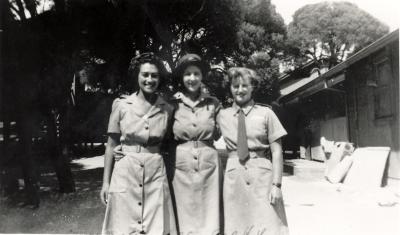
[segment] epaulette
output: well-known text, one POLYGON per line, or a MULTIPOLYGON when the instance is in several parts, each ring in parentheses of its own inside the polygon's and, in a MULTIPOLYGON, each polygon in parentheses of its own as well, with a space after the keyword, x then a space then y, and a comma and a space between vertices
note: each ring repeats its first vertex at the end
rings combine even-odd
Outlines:
POLYGON ((121 96, 120 94, 118 98, 121 99, 125 99, 129 97, 129 95, 125 94, 121 94, 121 96))
POLYGON ((272 109, 272 106, 267 104, 261 103, 257 103, 259 102, 255 103, 257 105, 267 107, 271 109, 272 109))
POLYGON ((182 98, 183 96, 184 95, 180 92, 175 93, 172 97, 172 100, 177 100, 182 98))

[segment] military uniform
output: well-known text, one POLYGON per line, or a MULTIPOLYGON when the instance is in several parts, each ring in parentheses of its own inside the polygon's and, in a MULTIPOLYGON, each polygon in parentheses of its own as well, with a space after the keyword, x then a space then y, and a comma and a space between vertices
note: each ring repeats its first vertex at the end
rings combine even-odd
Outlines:
POLYGON ((166 133, 168 124, 172 116, 173 108, 159 96, 155 103, 148 111, 143 109, 143 100, 133 93, 130 97, 114 100, 109 121, 108 133, 117 133, 121 135, 120 140, 125 157, 115 162, 110 184, 107 207, 102 232, 104 234, 152 234, 156 235, 169 234, 177 234, 175 220, 163 158, 159 153, 159 147, 166 133))
POLYGON ((188 102, 189 98, 179 92, 174 97, 176 107, 174 117, 173 131, 174 137, 178 143, 176 150, 173 179, 172 180, 177 210, 177 218, 179 225, 179 230, 180 234, 200 234, 211 235, 220 233, 220 200, 221 180, 222 174, 218 154, 213 145, 213 140, 219 137, 216 127, 216 115, 220 108, 220 104, 217 99, 203 92, 195 103, 188 102))
POLYGON ((224 178, 223 193, 225 234, 271 234, 275 235, 288 234, 287 222, 284 207, 282 202, 278 203, 274 206, 270 204, 269 198, 272 182, 272 166, 269 145, 283 136, 287 134, 285 130, 272 110, 268 107, 254 103, 254 101, 250 101, 249 104, 242 108, 244 112, 247 136, 247 142, 249 150, 249 158, 244 164, 240 163, 237 153, 238 121, 238 113, 240 107, 235 104, 231 107, 220 111, 217 121, 226 144, 229 155, 224 178))

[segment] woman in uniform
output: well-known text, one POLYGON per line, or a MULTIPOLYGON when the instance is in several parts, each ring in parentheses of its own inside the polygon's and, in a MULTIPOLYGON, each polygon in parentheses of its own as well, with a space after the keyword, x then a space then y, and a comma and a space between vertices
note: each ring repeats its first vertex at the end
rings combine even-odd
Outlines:
POLYGON ((271 109, 263 105, 255 104, 252 98, 252 94, 258 83, 258 77, 254 71, 246 68, 230 68, 228 72, 230 87, 234 101, 233 106, 220 111, 217 121, 229 153, 224 179, 223 192, 225 234, 262 234, 279 235, 288 234, 287 222, 282 198, 281 185, 283 162, 281 143, 281 137, 287 134, 277 117, 271 109))
POLYGON ((217 114, 220 108, 220 103, 216 98, 211 96, 202 89, 202 82, 203 78, 207 73, 208 67, 197 54, 187 54, 180 59, 174 72, 175 78, 179 81, 182 91, 175 94, 174 97, 175 110, 173 128, 174 137, 177 144, 173 171, 172 182, 176 205, 177 213, 178 226, 180 234, 201 234, 212 235, 220 233, 220 195, 221 175, 220 164, 217 152, 213 145, 213 140, 219 137, 216 129, 215 120, 217 114))
POLYGON ((101 191, 101 200, 107 206, 102 230, 102 234, 177 234, 173 210, 163 158, 160 154, 160 145, 166 133, 168 125, 172 117, 173 108, 160 97, 156 93, 165 71, 162 61, 151 53, 145 53, 131 60, 130 68, 133 75, 132 79, 137 79, 140 90, 124 98, 119 98, 114 101, 108 127, 108 141, 105 154, 103 184, 101 191), (124 157, 116 162, 113 157, 113 150, 119 143, 124 157))

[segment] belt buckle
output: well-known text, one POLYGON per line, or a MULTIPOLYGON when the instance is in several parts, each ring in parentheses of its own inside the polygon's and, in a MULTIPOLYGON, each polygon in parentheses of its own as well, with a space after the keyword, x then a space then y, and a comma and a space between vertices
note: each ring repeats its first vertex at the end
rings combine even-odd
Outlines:
POLYGON ((142 146, 138 145, 136 147, 136 152, 139 153, 141 152, 141 147, 142 146))

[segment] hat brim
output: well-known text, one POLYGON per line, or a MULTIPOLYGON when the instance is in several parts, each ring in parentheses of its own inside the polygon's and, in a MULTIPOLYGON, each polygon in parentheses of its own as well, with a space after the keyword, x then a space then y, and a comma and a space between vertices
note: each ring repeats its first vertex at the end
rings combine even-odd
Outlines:
POLYGON ((202 61, 187 61, 182 63, 177 67, 175 69, 173 72, 173 76, 179 78, 181 78, 185 69, 189 66, 192 65, 199 67, 202 73, 203 77, 205 77, 210 70, 210 66, 202 61))

